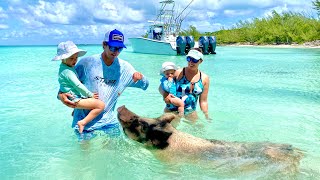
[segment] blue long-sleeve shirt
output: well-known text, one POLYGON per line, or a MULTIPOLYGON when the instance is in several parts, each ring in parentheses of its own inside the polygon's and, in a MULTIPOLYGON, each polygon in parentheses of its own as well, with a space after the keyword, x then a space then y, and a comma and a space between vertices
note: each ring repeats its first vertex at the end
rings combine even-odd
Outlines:
MULTIPOLYGON (((99 99, 105 103, 105 108, 103 112, 93 120, 85 126, 85 130, 93 130, 104 126, 110 124, 114 124, 118 123, 116 118, 116 114, 114 111, 119 95, 123 92, 126 87, 133 87, 140 88, 146 90, 149 84, 149 83, 146 77, 144 77, 140 80, 136 82, 133 81, 133 75, 136 71, 131 64, 121 59, 117 58, 114 61, 110 66, 107 66, 102 59, 101 55, 95 55, 90 57, 86 57, 80 60, 77 64, 75 68, 81 82, 92 92, 97 92, 99 95, 99 99)), ((89 110, 79 109, 75 109, 74 115, 73 122, 72 126, 74 127, 78 121, 82 119, 88 114, 89 110)))

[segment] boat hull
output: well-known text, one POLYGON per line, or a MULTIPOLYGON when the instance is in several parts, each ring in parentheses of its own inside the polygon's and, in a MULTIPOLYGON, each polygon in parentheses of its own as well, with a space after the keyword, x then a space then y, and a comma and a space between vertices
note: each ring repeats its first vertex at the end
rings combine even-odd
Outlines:
POLYGON ((177 55, 177 53, 175 47, 169 42, 155 40, 147 38, 138 37, 136 38, 128 38, 132 46, 133 50, 133 52, 138 53, 153 54, 172 55, 177 55))

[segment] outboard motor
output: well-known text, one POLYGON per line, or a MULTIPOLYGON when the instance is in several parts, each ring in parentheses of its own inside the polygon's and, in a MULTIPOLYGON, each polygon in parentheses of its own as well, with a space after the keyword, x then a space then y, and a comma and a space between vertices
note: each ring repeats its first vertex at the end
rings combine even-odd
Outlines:
POLYGON ((208 36, 201 36, 199 39, 199 48, 203 49, 202 50, 202 53, 205 55, 209 54, 208 51, 209 41, 207 37, 208 36))
POLYGON ((186 40, 185 36, 178 36, 176 39, 176 45, 177 55, 185 55, 186 45, 186 40))
POLYGON ((216 52, 215 51, 217 42, 216 41, 216 37, 214 36, 210 36, 208 37, 209 41, 208 52, 211 54, 216 54, 216 52))
POLYGON ((195 44, 193 36, 186 36, 186 46, 185 53, 187 54, 191 48, 193 48, 195 44))

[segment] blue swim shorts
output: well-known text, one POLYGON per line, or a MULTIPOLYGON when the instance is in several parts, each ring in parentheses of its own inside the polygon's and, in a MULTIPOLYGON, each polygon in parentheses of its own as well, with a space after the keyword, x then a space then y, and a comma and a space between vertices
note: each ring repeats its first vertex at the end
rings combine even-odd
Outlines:
POLYGON ((104 126, 97 129, 88 131, 89 130, 84 130, 83 133, 80 134, 78 130, 79 129, 75 129, 75 133, 77 136, 79 141, 89 140, 99 135, 107 135, 110 137, 120 137, 121 133, 120 129, 120 125, 117 123, 113 124, 109 124, 104 126))

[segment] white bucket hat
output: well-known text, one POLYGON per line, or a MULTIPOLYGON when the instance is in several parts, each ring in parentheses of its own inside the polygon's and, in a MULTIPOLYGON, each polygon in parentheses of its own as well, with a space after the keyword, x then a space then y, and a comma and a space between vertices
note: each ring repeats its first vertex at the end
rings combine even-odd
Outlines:
POLYGON ((164 72, 168 70, 177 70, 178 69, 176 65, 172 62, 165 62, 162 64, 162 68, 160 70, 160 75, 164 75, 164 72))
POLYGON ((194 49, 192 49, 188 52, 187 56, 188 58, 188 56, 193 58, 197 60, 202 59, 203 59, 203 54, 200 52, 194 49))
POLYGON ((78 57, 80 57, 86 54, 87 51, 80 49, 71 41, 65 41, 67 42, 62 42, 58 45, 57 50, 57 52, 56 56, 51 60, 54 61, 66 59, 72 56, 73 54, 78 53, 78 57))

